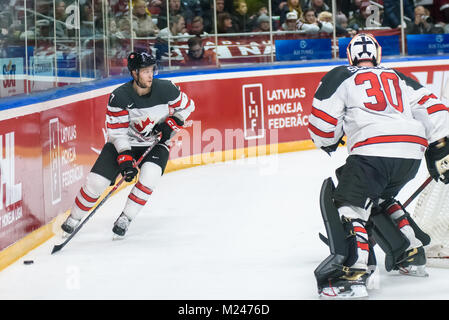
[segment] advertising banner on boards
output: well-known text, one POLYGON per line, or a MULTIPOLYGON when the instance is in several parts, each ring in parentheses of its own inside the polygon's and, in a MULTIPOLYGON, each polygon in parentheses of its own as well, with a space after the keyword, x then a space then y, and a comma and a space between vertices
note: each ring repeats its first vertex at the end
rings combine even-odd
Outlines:
MULTIPOLYGON (((0 185, 0 251, 53 219, 70 208, 79 189, 105 142, 105 117, 108 94, 95 95, 87 93, 74 102, 66 96, 64 104, 53 107, 54 101, 43 102, 31 107, 41 110, 43 105, 47 106, 44 111, 31 111, 25 116, 13 116, 0 122, 0 162, 1 166, 0 185)), ((211 75, 206 81, 203 76, 193 77, 187 81, 179 81, 176 77, 170 78, 195 101, 196 109, 190 118, 192 125, 179 132, 170 152, 170 160, 215 152, 220 152, 245 148, 310 140, 307 128, 314 93, 322 77, 329 68, 316 69, 304 71, 299 67, 296 73, 289 69, 277 69, 264 76, 251 71, 240 72, 238 76, 218 79, 211 75)), ((449 97, 449 65, 419 65, 398 68, 401 72, 412 77, 443 99, 449 97)))

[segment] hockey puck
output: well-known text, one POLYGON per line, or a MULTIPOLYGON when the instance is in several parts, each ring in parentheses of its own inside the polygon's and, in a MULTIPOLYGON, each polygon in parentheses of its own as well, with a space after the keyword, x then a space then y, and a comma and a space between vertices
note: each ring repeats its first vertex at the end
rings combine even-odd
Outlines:
POLYGON ((25 260, 22 262, 26 265, 30 265, 34 263, 34 260, 25 260))

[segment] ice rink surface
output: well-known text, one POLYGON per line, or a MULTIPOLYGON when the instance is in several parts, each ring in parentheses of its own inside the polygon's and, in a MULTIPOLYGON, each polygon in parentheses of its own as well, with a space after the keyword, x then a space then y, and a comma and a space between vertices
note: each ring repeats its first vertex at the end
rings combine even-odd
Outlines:
MULTIPOLYGON (((324 179, 334 175, 334 170, 345 162, 347 150, 340 147, 332 157, 319 150, 314 150, 244 159, 192 168, 166 174, 145 208, 132 223, 125 240, 112 241, 112 224, 121 211, 130 188, 125 189, 107 201, 68 245, 55 255, 50 254, 53 244, 62 242, 56 236, 26 255, 0 273, 0 299, 127 299, 188 300, 260 300, 318 300, 313 271, 322 260, 328 256, 329 250, 318 238, 319 231, 326 234, 319 209, 319 190, 324 179), (24 265, 23 260, 35 260, 33 265, 24 265)), ((428 268, 429 278, 414 278, 386 272, 384 266, 384 255, 376 245, 379 273, 369 300, 449 299, 449 269, 428 268)), ((398 198, 403 203, 425 179, 427 173, 423 162, 418 176, 403 189, 398 198)))

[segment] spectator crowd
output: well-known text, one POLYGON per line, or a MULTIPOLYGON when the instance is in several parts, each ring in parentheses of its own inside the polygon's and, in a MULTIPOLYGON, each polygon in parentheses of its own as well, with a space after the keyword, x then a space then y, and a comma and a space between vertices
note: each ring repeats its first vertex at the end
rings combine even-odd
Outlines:
MULTIPOLYGON (((400 5, 398 0, 336 0, 337 8, 334 18, 330 0, 270 0, 229 0, 88 0, 12 0, 0 2, 0 58, 6 55, 5 48, 11 43, 35 39, 44 39, 102 38, 106 37, 111 40, 110 47, 118 53, 128 50, 122 43, 131 39, 154 39, 160 56, 168 51, 169 43, 186 42, 189 48, 183 63, 199 65, 201 60, 206 64, 215 64, 216 56, 205 49, 201 39, 212 34, 257 34, 265 32, 315 34, 332 35, 334 28, 337 36, 349 37, 367 28, 401 28, 400 15, 400 5), (34 14, 28 14, 26 23, 24 23, 24 11, 16 8, 25 2, 27 8, 34 8, 34 14), (77 22, 76 5, 79 9, 79 20, 77 22)), ((449 0, 404 0, 404 27, 407 34, 449 33, 449 0)))

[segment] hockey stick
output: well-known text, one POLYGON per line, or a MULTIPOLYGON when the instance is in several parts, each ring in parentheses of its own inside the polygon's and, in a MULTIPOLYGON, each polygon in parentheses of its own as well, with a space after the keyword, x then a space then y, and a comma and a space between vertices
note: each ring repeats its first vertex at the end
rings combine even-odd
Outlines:
MULTIPOLYGON (((52 250, 51 255, 61 250, 75 235, 83 226, 95 213, 114 192, 118 189, 121 184, 125 181, 123 175, 118 182, 106 195, 98 204, 93 211, 92 210, 89 214, 71 234, 67 237, 65 241, 60 244, 54 246, 52 250)), ((142 155, 136 162, 133 167, 137 167, 159 141, 160 140, 156 139, 153 144, 148 147, 142 155)))
POLYGON ((421 193, 432 180, 433 179, 430 175, 424 182, 409 198, 403 205, 404 209, 405 208, 421 193))

